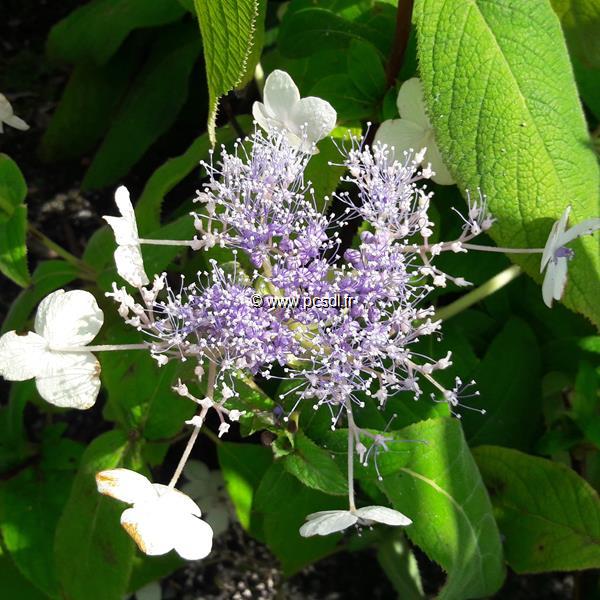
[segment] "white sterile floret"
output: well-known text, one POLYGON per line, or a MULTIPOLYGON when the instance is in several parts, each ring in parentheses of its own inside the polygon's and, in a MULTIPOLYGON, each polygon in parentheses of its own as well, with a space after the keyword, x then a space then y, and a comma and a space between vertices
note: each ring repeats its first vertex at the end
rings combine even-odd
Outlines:
POLYGON ((552 306, 553 300, 560 300, 564 292, 567 280, 568 262, 575 253, 565 246, 580 236, 589 235, 600 229, 600 218, 589 219, 567 230, 567 225, 571 207, 568 206, 559 220, 555 222, 545 246, 541 261, 540 272, 546 271, 542 287, 543 300, 548 307, 552 306))
POLYGON ((118 247, 114 254, 114 258, 118 273, 123 279, 133 286, 139 288, 150 283, 144 269, 135 214, 130 198, 129 192, 126 187, 120 185, 115 194, 115 201, 122 217, 102 216, 113 230, 118 247))
POLYGON ((292 146, 298 148, 307 153, 318 153, 314 145, 329 134, 335 126, 337 113, 330 103, 320 98, 314 97, 300 98, 299 90, 292 79, 285 71, 275 70, 266 79, 263 98, 265 103, 255 102, 253 106, 253 117, 266 132, 275 130, 283 132, 292 146))
POLYGON ((12 106, 6 97, 0 93, 0 133, 3 133, 3 124, 6 124, 16 129, 24 131, 29 129, 29 125, 22 119, 15 115, 12 106))
POLYGON ((203 462, 196 460, 188 460, 183 472, 188 481, 182 488, 184 492, 203 506, 204 510, 204 520, 212 527, 215 537, 226 531, 230 523, 236 520, 235 512, 232 507, 227 494, 223 477, 220 471, 211 471, 203 462))
POLYGON ((201 511, 197 504, 185 494, 168 486, 152 483, 144 476, 131 470, 119 468, 100 472, 96 476, 97 489, 100 493, 133 505, 122 513, 121 525, 134 540, 142 552, 152 556, 165 554, 174 549, 183 559, 196 560, 206 557, 211 551, 213 534, 211 527, 201 519, 201 511))
POLYGON ((417 153, 414 159, 425 164, 424 176, 441 185, 451 185, 455 183, 444 163, 436 142, 433 127, 426 113, 422 83, 418 78, 411 78, 401 85, 397 98, 397 106, 400 118, 384 121, 379 128, 375 136, 375 142, 380 142, 394 148, 396 158, 401 161, 403 152, 412 150, 417 153), (431 175, 431 168, 435 174, 431 175))
POLYGON ((103 323, 103 314, 91 293, 80 290, 69 291, 57 290, 45 298, 39 305, 35 320, 34 331, 21 336, 14 331, 9 331, 0 338, 0 375, 11 381, 23 381, 35 377, 37 390, 43 399, 56 406, 83 409, 90 408, 95 402, 100 386, 100 365, 94 355, 84 349, 98 333, 103 323))
POLYGON ((300 536, 307 537, 318 535, 323 536, 338 532, 356 524, 369 526, 375 523, 380 523, 392 526, 409 526, 413 521, 398 511, 382 506, 369 506, 354 510, 343 510, 321 511, 308 515, 306 523, 300 528, 300 536))

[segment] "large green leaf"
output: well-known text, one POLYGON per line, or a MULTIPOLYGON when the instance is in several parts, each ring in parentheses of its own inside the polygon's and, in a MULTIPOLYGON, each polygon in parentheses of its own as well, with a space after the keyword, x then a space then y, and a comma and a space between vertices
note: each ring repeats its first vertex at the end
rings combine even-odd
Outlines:
POLYGON ((287 471, 299 479, 304 485, 321 491, 327 494, 338 495, 345 495, 348 491, 347 481, 328 451, 320 447, 299 430, 294 439, 294 451, 283 459, 283 463, 287 471))
MULTIPOLYGON (((572 224, 597 215, 600 185, 597 161, 591 147, 559 21, 546 0, 417 0, 414 13, 418 30, 420 70, 430 115, 440 147, 450 169, 461 188, 474 190, 480 187, 487 195, 490 207, 498 221, 491 230, 491 236, 501 245, 517 247, 543 247, 552 225, 568 204, 572 205, 572 224)), ((573 244, 576 255, 570 265, 570 282, 566 290, 565 303, 600 325, 600 255, 597 241, 589 236, 573 244)), ((515 256, 515 261, 539 281, 539 256, 515 256)))
POLYGON ((93 62, 99 65, 104 64, 117 50, 121 44, 132 30, 166 24, 177 20, 185 13, 185 9, 173 0, 92 0, 71 13, 64 19, 54 26, 49 35, 47 46, 48 53, 52 58, 74 63, 93 62))
POLYGON ((55 541, 55 564, 61 590, 61 597, 67 600, 101 600, 122 598, 127 590, 134 554, 134 544, 120 526, 120 515, 127 506, 115 500, 99 494, 96 489, 95 474, 101 470, 124 466, 127 454, 133 450, 123 431, 113 430, 98 437, 89 445, 83 457, 68 500, 58 525, 55 541))
POLYGON ((551 0, 551 4, 560 18, 568 44, 573 49, 580 60, 589 66, 600 67, 600 3, 596 0, 551 0))
POLYGON ((480 396, 464 399, 465 404, 470 407, 479 407, 486 410, 485 414, 467 410, 461 410, 466 435, 470 445, 493 444, 528 450, 536 439, 541 425, 541 390, 539 349, 534 334, 525 322, 513 317, 506 324, 499 334, 494 338, 483 360, 473 374, 480 396), (499 373, 504 373, 502 385, 499 384, 499 373))
POLYGON ((492 446, 483 446, 474 450, 474 454, 492 499, 501 532, 505 538, 504 548, 508 563, 517 573, 533 573, 551 571, 569 571, 600 567, 600 500, 595 490, 572 470, 561 464, 508 449, 492 446))
POLYGON ((48 600, 48 596, 42 593, 36 588, 25 578, 21 574, 15 566, 14 563, 7 554, 2 554, 0 548, 0 580, 2 583, 2 590, 4 595, 8 598, 17 598, 20 600, 48 600))
POLYGON ((13 160, 5 154, 0 154, 0 271, 19 285, 23 287, 29 285, 30 279, 26 256, 27 208, 23 202, 27 193, 26 183, 19 168, 13 160))
POLYGON ((272 453, 269 449, 262 446, 251 444, 237 444, 225 442, 217 446, 219 461, 230 497, 234 505, 238 519, 244 528, 253 529, 252 522, 254 516, 252 510, 253 499, 262 477, 272 462, 272 453))
POLYGON ((70 487, 82 449, 81 445, 60 436, 62 429, 54 427, 44 430, 44 438, 40 451, 40 460, 33 466, 21 471, 0 485, 1 527, 3 541, 18 568, 31 582, 50 596, 58 596, 59 589, 54 569, 53 558, 54 535, 58 521, 68 497, 70 487))
POLYGON ((302 538, 298 532, 308 514, 321 510, 342 508, 347 506, 347 501, 323 493, 307 487, 287 472, 281 463, 273 463, 266 472, 254 496, 253 508, 260 523, 261 528, 252 531, 253 535, 257 534, 266 542, 270 549, 280 561, 286 574, 290 574, 313 562, 331 552, 339 540, 340 535, 334 535, 323 538, 302 538))
POLYGON ((186 99, 190 72, 200 53, 200 42, 195 28, 190 22, 172 26, 163 32, 154 45, 147 61, 133 82, 112 122, 109 130, 85 175, 82 185, 85 189, 99 188, 114 182, 127 173, 154 141, 172 125, 186 99))
POLYGON ((402 437, 423 440, 428 444, 413 444, 407 457, 398 456, 399 463, 396 474, 387 474, 380 485, 396 509, 408 515, 414 522, 406 531, 411 539, 433 560, 442 566, 448 574, 448 579, 439 597, 448 599, 477 597, 492 594, 501 586, 504 576, 500 536, 492 512, 492 507, 478 470, 464 438, 460 424, 457 420, 446 418, 421 422, 401 430, 402 437))
POLYGON ((76 158, 93 149, 109 128, 112 115, 131 81, 134 70, 138 63, 142 49, 141 44, 126 44, 108 63, 99 66, 92 63, 84 63, 75 67, 63 92, 62 96, 42 139, 39 151, 43 161, 50 162, 76 158))
POLYGON ((193 0, 198 18, 202 35, 209 93, 208 135, 213 146, 216 141, 215 132, 218 103, 220 97, 241 84, 248 74, 253 72, 260 53, 252 50, 254 45, 262 43, 262 33, 258 34, 263 26, 259 16, 264 13, 266 0, 193 0))

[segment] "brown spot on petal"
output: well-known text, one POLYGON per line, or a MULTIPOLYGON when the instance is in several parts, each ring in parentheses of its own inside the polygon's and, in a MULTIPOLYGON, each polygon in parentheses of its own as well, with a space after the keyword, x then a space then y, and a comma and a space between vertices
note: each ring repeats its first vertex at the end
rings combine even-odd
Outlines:
POLYGON ((136 543, 141 551, 145 553, 147 552, 147 548, 143 541, 139 532, 137 524, 126 522, 122 522, 122 526, 130 536, 136 543))

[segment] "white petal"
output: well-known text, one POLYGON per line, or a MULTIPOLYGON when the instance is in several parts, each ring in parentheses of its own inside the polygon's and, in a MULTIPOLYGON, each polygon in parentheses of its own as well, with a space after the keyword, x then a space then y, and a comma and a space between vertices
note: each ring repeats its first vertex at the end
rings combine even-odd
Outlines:
POLYGON ((206 557, 212 549, 213 531, 207 523, 196 517, 190 515, 177 521, 174 525, 174 547, 177 553, 183 558, 187 560, 197 560, 206 557))
POLYGON ((19 335, 14 331, 9 331, 0 338, 0 375, 10 381, 23 381, 35 377, 40 371, 41 367, 44 363, 48 345, 46 339, 30 331, 25 335, 19 335))
POLYGON ((158 496, 150 481, 144 476, 132 470, 121 468, 106 470, 96 473, 96 480, 98 492, 130 504, 141 502, 149 502, 157 499, 158 496))
POLYGON ((433 132, 431 132, 429 144, 424 159, 423 163, 427 164, 429 162, 435 174, 432 178, 433 181, 441 185, 453 185, 455 182, 452 176, 448 170, 444 162, 436 142, 433 138, 433 132))
POLYGON ((7 98, 2 94, 0 92, 0 121, 4 121, 8 118, 13 115, 13 110, 11 105, 7 98))
POLYGON ((93 340, 103 324, 103 313, 99 308, 93 295, 86 291, 76 290, 66 292, 62 289, 54 292, 45 298, 40 304, 37 311, 35 321, 35 331, 47 340, 51 348, 79 347, 84 346, 93 340))
MULTIPOLYGON (((559 233, 559 229, 561 225, 562 217, 560 220, 556 221, 553 225, 545 246, 540 265, 540 272, 542 272, 551 258, 553 258, 555 252, 558 247, 557 244, 557 240, 559 233)), ((566 213, 568 219, 568 213, 571 207, 567 207, 565 213, 563 213, 563 218, 566 213)))
POLYGON ((300 100, 293 106, 290 116, 291 130, 301 138, 305 127, 305 132, 309 142, 315 143, 327 136, 333 129, 335 125, 337 117, 337 113, 329 102, 317 97, 308 97, 300 100))
POLYGON ((140 245, 124 245, 118 246, 114 254, 114 258, 118 274, 131 285, 138 288, 149 284, 149 280, 145 272, 142 257, 140 245))
POLYGON ((567 282, 568 265, 569 261, 566 257, 557 258, 557 263, 554 274, 553 297, 556 301, 562 299, 567 282))
POLYGON ((410 121, 403 119, 392 120, 384 121, 379 128, 374 139, 375 143, 387 144, 389 147, 394 149, 394 156, 396 160, 403 161, 403 152, 412 149, 415 153, 427 146, 427 131, 420 126, 410 121))
POLYGON ((264 129, 265 131, 269 131, 272 127, 272 117, 267 113, 266 108, 262 102, 255 101, 253 105, 252 113, 255 120, 256 120, 260 127, 264 129))
POLYGON ((213 531, 213 535, 216 537, 223 533, 228 529, 229 523, 229 511, 226 505, 222 503, 222 505, 211 508, 210 512, 207 511, 207 507, 205 507, 205 521, 209 524, 213 531))
POLYGON ((286 121, 289 115, 291 110, 300 99, 299 91, 293 80, 286 72, 279 70, 275 70, 266 79, 264 91, 264 105, 270 115, 282 121, 286 121))
POLYGON ((26 131, 30 128, 28 124, 23 120, 15 115, 13 115, 3 120, 8 125, 22 131, 26 131))
POLYGON ((135 592, 135 596, 136 600, 161 600, 162 596, 162 590, 160 585, 156 582, 152 582, 135 592))
POLYGON ((402 84, 397 97, 397 107, 401 118, 406 119, 419 125, 424 128, 431 128, 431 124, 425 110, 423 89, 421 81, 417 78, 411 78, 402 84))
POLYGON ((49 352, 45 355, 46 359, 41 372, 36 377, 36 386, 43 399, 56 406, 83 409, 90 408, 95 403, 100 387, 100 364, 92 353, 86 352, 49 352))
POLYGON ((327 535, 341 531, 354 524, 358 521, 358 517, 349 511, 322 511, 322 513, 313 513, 314 517, 310 516, 308 521, 300 528, 300 535, 303 537, 308 537, 316 535, 327 535))
POLYGON ((382 506, 367 506, 356 511, 355 513, 359 518, 385 524, 392 526, 406 526, 411 524, 412 520, 398 511, 382 506))
POLYGON ((134 540, 143 553, 153 556, 165 554, 174 548, 175 533, 173 529, 173 523, 171 519, 165 517, 155 501, 138 505, 124 511, 121 516, 121 524, 127 532, 134 540))
POLYGON ((161 484, 152 484, 154 489, 159 494, 159 502, 162 512, 176 516, 184 514, 189 514, 201 517, 201 511, 197 504, 189 497, 180 491, 161 484))
POLYGON ((590 235, 600 229, 600 218, 591 218, 576 225, 569 229, 563 234, 558 236, 557 245, 559 247, 563 246, 577 238, 586 235, 590 235))

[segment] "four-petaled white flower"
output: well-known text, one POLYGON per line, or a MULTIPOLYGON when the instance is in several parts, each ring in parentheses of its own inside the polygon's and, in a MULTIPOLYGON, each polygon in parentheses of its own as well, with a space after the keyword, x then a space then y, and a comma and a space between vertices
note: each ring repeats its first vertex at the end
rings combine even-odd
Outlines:
POLYGON ((201 511, 195 502, 185 494, 168 486, 152 483, 143 475, 127 469, 119 468, 97 472, 96 479, 98 491, 103 494, 133 505, 121 514, 121 525, 134 540, 142 552, 152 556, 165 554, 174 549, 183 559, 196 560, 206 557, 210 552, 212 547, 213 532, 210 526, 201 519, 201 511))
POLYGON ((55 406, 83 409, 90 408, 95 402, 100 386, 100 366, 94 355, 84 347, 98 334, 103 322, 103 314, 91 293, 82 290, 66 291, 61 289, 52 293, 41 302, 36 313, 34 331, 21 336, 14 331, 9 331, 0 338, 0 375, 11 381, 22 381, 35 378, 37 388, 42 398, 55 406))
POLYGON ((143 262, 135 214, 130 198, 129 192, 125 186, 120 186, 115 192, 115 201, 122 217, 103 216, 114 232, 115 238, 118 246, 114 254, 115 262, 118 274, 131 285, 138 288, 148 284, 149 280, 145 272, 143 262))
POLYGON ((29 130, 29 125, 23 120, 15 115, 12 106, 6 97, 0 93, 0 133, 3 133, 3 123, 22 131, 29 130))
POLYGON ((253 117, 265 131, 276 130, 283 132, 292 145, 307 153, 318 153, 314 145, 329 134, 335 126, 337 114, 329 102, 317 97, 300 98, 299 90, 292 79, 285 71, 275 70, 266 78, 263 97, 265 103, 255 102, 253 106, 253 117))
POLYGON ((424 165, 430 164, 432 169, 436 174, 431 177, 437 184, 448 185, 454 184, 454 180, 445 165, 437 145, 433 128, 425 109, 422 82, 417 78, 411 78, 401 85, 397 98, 397 106, 400 118, 384 121, 380 126, 375 136, 375 142, 379 142, 394 148, 396 158, 401 160, 403 151, 412 150, 417 153, 426 148, 421 161, 424 165))
POLYGON ((352 510, 339 510, 321 511, 308 515, 306 523, 300 528, 300 536, 307 537, 318 535, 323 536, 338 532, 356 524, 369 526, 375 523, 380 523, 392 526, 409 526, 413 521, 398 511, 382 506, 368 506, 363 508, 352 510))
POLYGON ((568 262, 575 253, 565 245, 579 237, 591 234, 600 229, 600 218, 589 219, 571 228, 566 230, 571 207, 568 206, 559 220, 554 223, 543 252, 541 261, 540 272, 546 271, 542 287, 543 300, 548 307, 552 306, 553 300, 560 300, 564 292, 567 280, 568 262))
POLYGON ((236 520, 235 513, 230 503, 225 487, 225 483, 220 471, 211 471, 203 462, 196 460, 189 460, 182 472, 189 481, 182 487, 182 491, 201 504, 204 509, 204 517, 207 523, 212 527, 215 537, 226 531, 230 523, 236 520))

